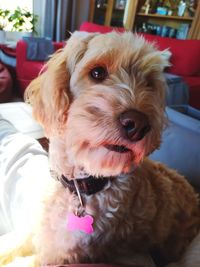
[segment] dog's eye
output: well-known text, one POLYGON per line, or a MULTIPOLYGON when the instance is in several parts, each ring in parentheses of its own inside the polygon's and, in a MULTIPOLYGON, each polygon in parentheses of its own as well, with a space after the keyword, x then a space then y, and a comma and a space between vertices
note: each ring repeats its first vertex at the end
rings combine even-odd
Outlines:
POLYGON ((108 75, 107 71, 104 67, 100 66, 94 68, 90 71, 90 75, 93 80, 98 81, 102 81, 106 79, 108 75))

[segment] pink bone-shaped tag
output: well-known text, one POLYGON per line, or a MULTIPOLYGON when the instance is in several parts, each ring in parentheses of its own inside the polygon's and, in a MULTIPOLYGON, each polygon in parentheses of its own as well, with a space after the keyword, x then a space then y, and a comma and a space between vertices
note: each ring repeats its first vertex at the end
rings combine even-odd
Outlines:
POLYGON ((94 233, 93 232, 94 230, 92 225, 94 220, 92 216, 88 215, 81 217, 77 216, 72 213, 69 213, 67 217, 67 229, 70 231, 75 231, 77 230, 82 231, 88 234, 94 233))

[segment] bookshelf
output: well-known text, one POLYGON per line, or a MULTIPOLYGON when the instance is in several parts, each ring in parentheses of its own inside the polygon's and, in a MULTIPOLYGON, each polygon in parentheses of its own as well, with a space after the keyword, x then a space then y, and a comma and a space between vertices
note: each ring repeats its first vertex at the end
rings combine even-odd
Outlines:
POLYGON ((140 13, 141 12, 137 13, 137 16, 152 18, 159 18, 164 20, 168 19, 172 20, 185 21, 193 21, 193 17, 188 17, 190 16, 186 17, 188 16, 183 17, 171 15, 166 15, 152 14, 148 14, 140 13))
POLYGON ((90 0, 90 16, 89 14, 90 21, 99 24, 107 26, 110 26, 123 27, 123 21, 126 3, 128 1, 124 0, 119 1, 117 0, 108 0, 102 1, 94 0, 90 0))
MULTIPOLYGON (((186 8, 183 16, 178 16, 177 13, 178 3, 181 1, 166 1, 174 4, 173 9, 175 10, 171 15, 166 14, 162 15, 161 14, 157 14, 156 10, 152 11, 151 8, 149 10, 145 10, 144 5, 148 2, 150 6, 152 2, 156 3, 156 0, 152 1, 138 0, 126 0, 122 1, 114 0, 101 1, 95 0, 90 0, 90 21, 98 24, 110 26, 123 27, 129 30, 140 32, 145 32, 158 35, 177 38, 184 39, 200 39, 200 1, 196 0, 196 3, 194 13, 192 15, 188 13, 186 8), (121 2, 122 3, 121 7, 117 9, 117 5, 121 2)), ((167 2, 165 1, 157 1, 158 2, 167 2)), ((169 6, 168 8, 168 14, 169 12, 169 6)))
POLYGON ((165 37, 169 37, 181 39, 200 39, 197 33, 194 35, 194 26, 197 22, 200 14, 199 8, 200 4, 199 1, 196 1, 196 5, 194 2, 195 11, 194 9, 192 14, 189 8, 189 0, 186 2, 186 6, 181 16, 179 12, 180 1, 143 1, 137 0, 137 7, 136 14, 134 18, 133 26, 132 30, 139 32, 145 32, 158 35, 165 37), (155 2, 160 3, 164 3, 160 10, 165 11, 166 14, 158 14, 158 7, 155 2), (154 8, 151 6, 153 2, 154 4, 154 8), (149 6, 146 6, 148 2, 149 6), (170 5, 171 2, 174 5, 170 5))

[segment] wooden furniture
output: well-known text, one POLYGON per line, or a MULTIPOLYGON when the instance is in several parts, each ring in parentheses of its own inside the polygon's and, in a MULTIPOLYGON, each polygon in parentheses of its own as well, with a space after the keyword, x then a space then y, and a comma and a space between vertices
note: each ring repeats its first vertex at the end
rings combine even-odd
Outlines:
MULTIPOLYGON (((172 15, 161 15, 154 13, 150 13, 150 11, 141 7, 148 1, 142 0, 127 0, 122 1, 122 8, 117 8, 117 3, 121 1, 113 0, 102 1, 94 0, 90 0, 90 17, 88 21, 103 25, 110 26, 124 27, 128 30, 139 31, 143 30, 141 25, 145 23, 149 23, 153 25, 164 26, 174 28, 176 32, 181 26, 186 25, 186 31, 188 26, 188 32, 184 35, 188 39, 200 39, 200 1, 197 1, 197 6, 194 16, 189 16, 188 12, 185 12, 184 16, 172 15)), ((170 1, 168 2, 174 3, 174 1, 170 1)))
MULTIPOLYGON (((90 0, 90 10, 89 21, 92 22, 103 25, 108 26, 112 26, 123 27, 123 21, 125 13, 126 1, 127 0, 120 0, 122 1, 114 0, 109 0, 105 1, 97 0, 90 0)), ((133 2, 135 1, 131 1, 129 2, 133 2)))

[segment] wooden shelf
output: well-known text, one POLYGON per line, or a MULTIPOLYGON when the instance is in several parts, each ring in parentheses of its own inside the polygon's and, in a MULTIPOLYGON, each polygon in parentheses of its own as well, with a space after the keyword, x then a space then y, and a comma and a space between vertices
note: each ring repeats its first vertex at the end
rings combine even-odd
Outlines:
MULTIPOLYGON (((143 22, 148 22, 151 24, 156 24, 163 26, 165 25, 172 28, 179 29, 180 26, 185 23, 190 25, 189 33, 187 38, 192 39, 200 39, 200 1, 196 0, 197 5, 195 5, 195 12, 194 17, 186 16, 181 17, 177 16, 170 15, 150 14, 141 13, 141 12, 137 13, 141 8, 145 1, 143 0, 127 0, 126 5, 124 10, 117 10, 115 6, 115 0, 107 0, 107 5, 103 7, 97 8, 96 4, 96 0, 89 0, 90 4, 90 23, 95 21, 94 17, 98 17, 102 20, 100 24, 103 24, 108 26, 112 25, 113 21, 120 16, 123 19, 120 19, 122 26, 126 29, 131 31, 139 26, 143 22)), ((177 5, 178 1, 174 1, 175 5, 177 5)))
POLYGON ((153 14, 137 13, 137 16, 146 17, 154 18, 165 19, 169 19, 183 21, 193 21, 193 17, 183 17, 177 16, 167 15, 153 14))

